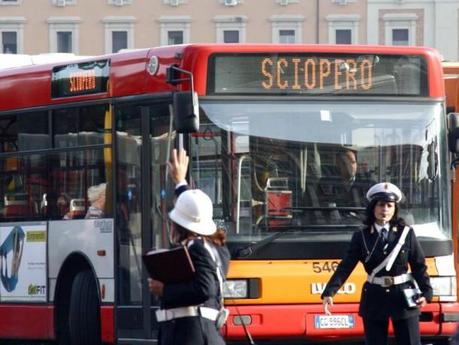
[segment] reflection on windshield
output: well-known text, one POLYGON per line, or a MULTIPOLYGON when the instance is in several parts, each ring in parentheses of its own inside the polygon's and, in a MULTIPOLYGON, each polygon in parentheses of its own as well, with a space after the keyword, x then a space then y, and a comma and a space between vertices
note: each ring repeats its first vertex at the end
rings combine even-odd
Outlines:
POLYGON ((446 173, 442 153, 443 141, 438 139, 443 128, 441 105, 436 103, 407 104, 401 103, 376 104, 372 103, 264 102, 201 102, 207 118, 201 119, 201 132, 191 140, 192 176, 196 185, 208 193, 214 201, 215 216, 228 230, 230 235, 247 238, 262 238, 276 231, 318 232, 328 228, 349 230, 361 225, 367 203, 365 195, 370 186, 381 181, 389 181, 399 186, 404 194, 401 214, 409 224, 417 224, 421 230, 424 224, 437 224, 430 236, 447 236, 448 218, 439 207, 448 194, 439 177, 446 173))

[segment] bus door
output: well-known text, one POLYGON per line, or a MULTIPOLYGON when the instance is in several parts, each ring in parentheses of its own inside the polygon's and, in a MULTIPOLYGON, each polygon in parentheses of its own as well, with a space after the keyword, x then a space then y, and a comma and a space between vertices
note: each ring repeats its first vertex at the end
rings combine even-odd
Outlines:
POLYGON ((172 202, 173 189, 172 182, 167 189, 166 166, 170 147, 170 137, 169 133, 170 121, 168 102, 162 101, 154 104, 118 106, 116 112, 116 179, 117 183, 116 202, 116 225, 118 237, 117 250, 118 254, 116 294, 115 320, 116 334, 119 344, 156 344, 157 326, 154 315, 159 303, 157 299, 148 292, 147 276, 142 263, 142 254, 153 248, 168 247, 168 226, 166 210, 170 208, 166 201, 172 202))

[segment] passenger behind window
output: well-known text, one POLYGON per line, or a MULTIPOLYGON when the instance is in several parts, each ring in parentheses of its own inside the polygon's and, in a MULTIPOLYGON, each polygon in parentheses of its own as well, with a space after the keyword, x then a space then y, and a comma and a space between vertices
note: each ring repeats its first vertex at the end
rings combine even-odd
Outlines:
POLYGON ((336 169, 328 175, 321 178, 318 185, 318 194, 319 200, 324 207, 331 203, 336 203, 337 206, 361 207, 365 206, 365 195, 367 190, 375 183, 370 177, 357 172, 357 152, 348 148, 341 148, 336 154, 336 169))
POLYGON ((71 219, 73 218, 71 213, 70 212, 70 197, 65 193, 61 193, 57 199, 57 207, 60 218, 65 219, 71 219))
POLYGON ((60 219, 62 218, 59 213, 58 209, 57 200, 57 195, 56 193, 52 191, 47 191, 49 192, 43 194, 43 198, 41 204, 41 206, 42 214, 49 219, 54 219, 52 220, 60 219))
MULTIPOLYGON (((366 174, 358 173, 357 155, 356 151, 346 147, 341 147, 336 154, 336 165, 335 170, 320 179, 317 188, 316 192, 320 205, 324 207, 366 207, 365 195, 367 190, 376 183, 366 174)), ((349 210, 331 211, 330 216, 337 221, 344 217, 357 218, 356 212, 349 210)))
POLYGON ((105 211, 106 189, 106 183, 100 183, 102 184, 91 186, 88 190, 87 195, 90 203, 90 207, 89 207, 85 217, 86 219, 103 218, 105 215, 105 211))

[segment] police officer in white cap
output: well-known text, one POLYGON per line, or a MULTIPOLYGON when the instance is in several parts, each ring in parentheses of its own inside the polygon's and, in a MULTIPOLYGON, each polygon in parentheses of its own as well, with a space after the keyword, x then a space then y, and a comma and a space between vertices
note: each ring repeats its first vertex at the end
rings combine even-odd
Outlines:
POLYGON ((159 345, 225 345, 219 329, 227 318, 227 312, 223 305, 222 286, 229 266, 229 253, 224 244, 226 238, 223 230, 218 230, 212 218, 213 214, 213 208, 211 199, 199 189, 189 189, 185 179, 188 163, 188 157, 183 149, 178 152, 174 149, 169 167, 172 178, 177 184, 176 189, 177 198, 174 209, 168 214, 173 223, 173 238, 176 243, 187 246, 195 268, 195 276, 191 281, 173 284, 164 284, 158 280, 149 279, 149 289, 155 295, 161 298, 161 308, 156 313, 156 317, 159 324, 159 345))
POLYGON ((389 319, 392 320, 397 345, 421 345, 419 326, 419 318, 420 310, 432 297, 432 289, 423 252, 414 232, 398 215, 398 206, 403 196, 399 188, 393 184, 385 182, 376 184, 368 190, 367 197, 369 202, 363 228, 353 234, 347 253, 330 279, 322 295, 325 314, 331 314, 331 306, 333 306, 333 297, 352 272, 358 262, 362 262, 368 275, 367 280, 363 287, 359 310, 359 314, 363 319, 366 345, 387 345, 389 319), (419 294, 414 297, 410 306, 403 290, 409 288, 414 288, 417 284, 420 290, 419 294), (412 274, 406 274, 410 266, 412 274))

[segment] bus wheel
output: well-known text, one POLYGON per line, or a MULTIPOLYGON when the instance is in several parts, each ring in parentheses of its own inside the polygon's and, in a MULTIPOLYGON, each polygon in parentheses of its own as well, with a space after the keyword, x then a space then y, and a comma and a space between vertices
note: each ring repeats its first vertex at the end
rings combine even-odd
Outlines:
POLYGON ((85 270, 77 274, 74 280, 71 292, 69 315, 69 326, 71 342, 72 345, 101 345, 100 314, 100 304, 98 294, 96 281, 91 271, 85 270))

